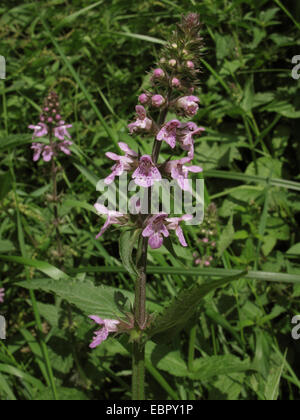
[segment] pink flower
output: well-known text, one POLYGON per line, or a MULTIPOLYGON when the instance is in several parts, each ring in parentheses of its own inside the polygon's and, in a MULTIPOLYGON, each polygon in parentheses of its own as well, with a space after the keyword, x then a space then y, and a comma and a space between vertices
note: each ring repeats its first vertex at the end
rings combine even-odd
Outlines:
POLYGON ((65 138, 66 137, 70 139, 71 137, 67 129, 72 127, 72 124, 66 125, 64 121, 60 121, 59 125, 54 129, 54 136, 60 140, 63 141, 65 138))
POLYGON ((119 331, 118 330, 118 324, 121 323, 117 320, 111 319, 104 319, 104 320, 99 317, 95 315, 92 315, 88 317, 91 319, 97 324, 102 326, 102 328, 94 333, 93 341, 92 342, 89 347, 93 349, 100 345, 102 342, 106 340, 109 334, 110 333, 119 331))
POLYGON ((175 87, 179 88, 181 85, 180 80, 178 78, 174 77, 172 80, 172 86, 175 87))
POLYGON ((116 211, 112 211, 107 209, 104 205, 97 203, 94 206, 99 215, 106 215, 108 216, 106 221, 104 225, 101 229, 99 233, 96 237, 96 239, 99 239, 111 225, 116 224, 122 225, 126 223, 127 221, 126 216, 116 211))
POLYGON ((153 74, 153 78, 163 78, 165 75, 164 71, 160 68, 158 68, 154 70, 153 74))
POLYGON ((129 171, 132 169, 132 165, 138 156, 136 152, 129 148, 129 146, 125 143, 120 142, 118 144, 121 150, 125 152, 125 156, 120 156, 114 153, 109 152, 105 155, 110 159, 117 162, 112 168, 112 173, 106 178, 104 182, 108 185, 112 183, 115 179, 115 177, 120 176, 122 175, 124 171, 129 171))
POLYGON ((44 146, 43 144, 39 143, 32 143, 31 149, 35 150, 34 151, 34 154, 33 161, 38 161, 40 158, 40 156, 43 150, 44 146))
POLYGON ((43 158, 43 159, 45 162, 49 162, 51 161, 54 154, 53 149, 50 145, 45 145, 47 146, 44 146, 42 154, 43 158))
POLYGON ((194 96, 187 96, 180 98, 177 102, 177 107, 184 110, 185 114, 190 117, 191 117, 195 116, 198 111, 199 107, 198 105, 199 101, 200 101, 198 97, 194 96))
POLYGON ((38 123, 38 125, 31 125, 27 128, 33 129, 34 131, 32 139, 37 138, 43 137, 47 135, 48 133, 48 128, 46 124, 42 123, 38 123))
POLYGON ((136 121, 135 122, 128 125, 131 134, 140 130, 149 131, 151 130, 152 124, 152 120, 148 118, 147 117, 146 111, 144 107, 140 105, 136 106, 137 117, 138 117, 136 121))
POLYGON ((71 153, 70 148, 69 150, 70 146, 74 143, 68 140, 66 140, 57 144, 58 149, 67 155, 70 155, 71 153))
POLYGON ((149 99, 148 95, 144 93, 140 95, 138 99, 141 104, 144 105, 142 104, 147 104, 147 103, 149 99))
POLYGON ((178 184, 181 188, 182 190, 191 192, 191 189, 190 184, 188 179, 189 173, 190 172, 195 173, 199 173, 203 171, 202 167, 196 166, 186 166, 185 163, 189 163, 191 159, 187 158, 184 158, 180 160, 175 160, 171 161, 166 164, 165 169, 166 172, 171 174, 172 178, 177 180, 178 184))
POLYGON ((170 59, 169 61, 169 65, 172 67, 175 67, 177 63, 178 62, 174 59, 170 59))
POLYGON ((165 141, 173 148, 175 148, 176 144, 176 140, 177 130, 181 125, 180 121, 176 120, 171 120, 171 121, 165 124, 159 132, 156 138, 159 141, 165 141))
POLYGON ((189 122, 185 124, 182 124, 180 134, 178 138, 180 145, 183 150, 188 151, 188 157, 189 157, 191 161, 194 157, 194 141, 193 136, 196 135, 200 135, 204 130, 205 132, 205 128, 201 127, 198 127, 195 123, 191 122, 189 122))
POLYGON ((164 98, 162 97, 164 96, 158 95, 154 95, 153 97, 152 95, 151 101, 153 106, 155 107, 159 107, 161 106, 166 102, 164 98))
POLYGON ((167 227, 168 230, 175 230, 175 232, 182 246, 187 247, 188 245, 186 242, 183 232, 182 227, 181 229, 180 223, 184 221, 188 221, 193 219, 193 216, 191 215, 183 215, 182 217, 178 218, 167 218, 166 220, 168 224, 167 227))
POLYGON ((189 62, 188 60, 186 64, 189 69, 194 69, 195 67, 194 63, 193 62, 189 60, 189 62))
POLYGON ((3 303, 4 301, 5 294, 5 290, 4 288, 0 288, 0 303, 3 303))
POLYGON ((152 249, 157 249, 161 247, 163 243, 163 237, 167 237, 169 236, 169 232, 165 225, 166 221, 167 214, 165 213, 161 213, 153 216, 148 220, 146 228, 143 230, 142 235, 144 237, 148 237, 149 239, 149 244, 152 249))
POLYGON ((145 155, 140 158, 139 166, 133 174, 132 177, 135 181, 135 184, 146 188, 151 187, 154 183, 155 181, 159 181, 163 178, 162 177, 157 167, 154 165, 152 160, 150 156, 146 155, 145 155))

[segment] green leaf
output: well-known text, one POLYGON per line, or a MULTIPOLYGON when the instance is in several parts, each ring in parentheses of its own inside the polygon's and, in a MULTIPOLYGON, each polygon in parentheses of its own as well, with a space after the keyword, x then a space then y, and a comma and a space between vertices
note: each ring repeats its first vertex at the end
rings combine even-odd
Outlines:
MULTIPOLYGON (((171 267, 147 266, 147 274, 170 275, 193 276, 198 277, 216 278, 224 276, 229 277, 238 276, 257 281, 264 281, 280 283, 289 283, 300 284, 300 274, 293 274, 276 272, 258 271, 250 271, 245 274, 245 272, 241 270, 235 269, 209 268, 203 268, 171 267)), ((110 266, 102 266, 98 267, 82 267, 78 269, 69 270, 72 274, 83 273, 125 273, 126 269, 124 267, 110 266)), ((6 259, 0 255, 0 259, 6 259)))
MULTIPOLYGON (((58 387, 57 390, 59 394, 59 399, 62 401, 74 401, 87 400, 89 399, 83 392, 78 389, 74 388, 58 387)), ((52 401, 53 399, 49 393, 48 388, 44 391, 39 393, 35 399, 37 401, 52 401)))
POLYGON ((170 254, 177 260, 178 260, 178 255, 177 255, 173 245, 173 243, 170 237, 168 237, 164 239, 164 245, 170 254))
POLYGON ((203 284, 197 284, 187 290, 183 290, 163 312, 157 316, 147 333, 149 337, 159 334, 168 330, 172 330, 180 331, 185 325, 188 320, 192 317, 201 301, 206 295, 218 288, 223 286, 229 282, 236 280, 243 276, 247 272, 244 272, 237 276, 225 278, 215 281, 209 281, 203 284))
MULTIPOLYGON (((271 366, 269 374, 266 382, 264 396, 265 394, 265 399, 269 401, 275 401, 278 399, 279 395, 279 388, 280 382, 283 372, 286 361, 286 358, 287 350, 282 361, 280 365, 279 366, 276 362, 271 366)), ((275 359, 275 355, 273 355, 272 359, 275 359)))
POLYGON ((67 280, 59 281, 48 279, 38 279, 40 280, 35 280, 20 282, 16 283, 20 286, 30 289, 40 289, 45 291, 54 293, 77 307, 87 315, 97 315, 101 317, 115 319, 123 315, 123 311, 128 312, 130 311, 130 303, 133 303, 134 296, 132 293, 124 291, 125 290, 120 291, 111 287, 105 286, 96 287, 90 282, 82 282, 74 280, 67 280))
POLYGON ((287 252, 287 254, 291 254, 300 255, 300 243, 298 243, 294 245, 290 248, 289 249, 287 252))
POLYGON ((154 366, 158 369, 165 371, 175 376, 180 377, 188 377, 188 370, 187 366, 185 362, 182 358, 179 350, 175 350, 164 344, 156 344, 150 341, 146 345, 146 359, 154 366))
POLYGON ((253 76, 248 78, 244 89, 244 98, 241 104, 243 110, 247 113, 253 108, 254 100, 254 96, 255 94, 253 84, 253 76))
POLYGON ((189 377, 193 380, 197 380, 206 381, 214 377, 221 375, 227 375, 239 372, 243 372, 254 369, 248 361, 241 361, 238 357, 231 355, 226 355, 224 356, 214 356, 201 358, 194 361, 194 372, 189 373, 189 377))
POLYGON ((5 261, 13 262, 24 265, 36 268, 37 269, 45 274, 51 278, 55 280, 65 279, 65 280, 69 279, 68 275, 63 272, 50 264, 46 262, 37 260, 29 260, 31 259, 15 256, 6 256, 0 255, 0 259, 4 260, 5 261))
MULTIPOLYGON (((42 382, 29 374, 23 371, 16 367, 5 364, 0 364, 0 372, 8 374, 18 378, 37 388, 41 391, 45 390, 45 387, 42 382)), ((49 388, 48 391, 49 393, 49 388)))
POLYGON ((131 275, 135 277, 139 274, 136 266, 133 261, 133 253, 134 247, 141 233, 140 229, 134 231, 132 230, 128 230, 121 233, 119 242, 119 246, 120 256, 123 264, 126 269, 131 275))
POLYGON ((4 138, 0 138, 0 151, 8 150, 15 147, 24 145, 32 142, 32 140, 31 136, 28 133, 24 134, 10 135, 4 138))
POLYGON ((0 174, 0 200, 1 202, 12 188, 12 180, 11 176, 9 172, 7 172, 3 174, 0 174))
POLYGON ((7 395, 8 400, 14 400, 16 401, 17 399, 14 394, 10 386, 9 381, 5 380, 8 378, 4 375, 0 375, 0 392, 2 396, 2 400, 6 399, 3 397, 6 395, 7 395), (4 396, 3 395, 4 393, 4 396))
POLYGON ((4 253, 9 252, 14 250, 15 248, 14 244, 11 241, 7 240, 0 240, 0 253, 4 253))
POLYGON ((277 239, 273 236, 269 235, 265 235, 267 236, 264 236, 263 241, 262 250, 265 256, 268 256, 275 246, 277 242, 277 239))
POLYGON ((233 242, 235 233, 233 225, 233 215, 231 215, 230 219, 227 225, 221 234, 220 238, 218 242, 218 257, 222 256, 224 252, 231 244, 233 242))

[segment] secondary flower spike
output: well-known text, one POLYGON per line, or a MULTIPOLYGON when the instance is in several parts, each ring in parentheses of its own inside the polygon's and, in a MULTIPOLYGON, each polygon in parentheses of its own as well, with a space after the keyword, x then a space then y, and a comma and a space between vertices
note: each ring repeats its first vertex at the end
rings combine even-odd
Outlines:
POLYGON ((51 161, 53 157, 57 155, 59 151, 67 155, 71 154, 70 146, 74 143, 70 142, 71 136, 67 130, 73 126, 70 124, 66 124, 62 118, 59 111, 60 104, 59 103, 58 96, 55 92, 51 92, 45 100, 42 114, 40 116, 40 122, 36 125, 29 125, 30 129, 34 130, 32 139, 47 137, 49 138, 49 144, 39 143, 34 142, 31 147, 34 151, 33 161, 38 161, 42 155, 44 161, 47 162, 51 161))
POLYGON ((118 325, 121 323, 117 320, 111 319, 103 319, 98 316, 94 315, 90 315, 89 318, 93 320, 94 322, 102 327, 99 331, 95 331, 93 340, 89 347, 93 349, 100 345, 102 342, 106 340, 109 334, 110 333, 117 332, 118 330, 118 325))

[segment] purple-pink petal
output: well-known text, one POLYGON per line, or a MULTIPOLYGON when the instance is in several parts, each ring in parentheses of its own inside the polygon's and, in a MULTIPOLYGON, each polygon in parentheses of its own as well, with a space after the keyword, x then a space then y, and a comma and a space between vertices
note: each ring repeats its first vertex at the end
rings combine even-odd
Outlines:
POLYGON ((188 245, 185 239, 182 228, 179 225, 176 230, 175 229, 176 234, 179 239, 180 242, 182 246, 187 247, 188 245))
POLYGON ((43 150, 42 157, 43 155, 43 159, 46 163, 47 162, 51 161, 54 154, 51 146, 45 146, 43 150))
POLYGON ((151 157, 147 155, 145 155, 140 158, 139 166, 135 171, 132 176, 135 182, 135 184, 145 188, 151 187, 154 183, 156 181, 158 181, 162 179, 161 175, 159 171, 155 166, 152 161, 151 157))
POLYGON ((152 249, 158 249, 162 246, 163 242, 163 237, 160 232, 155 232, 149 239, 149 244, 152 249))
POLYGON ((118 144, 120 148, 124 153, 125 151, 125 154, 129 156, 136 157, 138 156, 138 153, 137 153, 130 148, 127 144, 123 142, 119 142, 118 144))
POLYGON ((106 340, 110 332, 117 332, 120 321, 112 319, 103 319, 98 316, 94 315, 90 315, 89 318, 93 320, 96 324, 103 326, 100 330, 96 331, 95 331, 94 335, 93 340, 89 347, 93 349, 98 346, 105 340, 106 340))
POLYGON ((32 139, 46 136, 48 133, 48 127, 46 124, 42 123, 38 123, 37 125, 29 125, 28 129, 29 128, 33 130, 34 130, 33 136, 32 139))
POLYGON ((176 144, 177 129, 180 128, 181 124, 178 120, 173 120, 171 121, 166 123, 159 132, 156 138, 159 141, 165 141, 171 146, 169 147, 175 148, 176 144))

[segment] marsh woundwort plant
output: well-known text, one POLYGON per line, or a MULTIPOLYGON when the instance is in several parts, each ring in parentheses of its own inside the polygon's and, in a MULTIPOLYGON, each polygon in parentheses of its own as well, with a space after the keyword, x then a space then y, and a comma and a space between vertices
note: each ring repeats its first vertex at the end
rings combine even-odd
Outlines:
MULTIPOLYGON (((200 73, 200 58, 203 45, 203 41, 199 33, 201 28, 199 16, 193 12, 185 16, 162 51, 157 67, 152 70, 150 88, 139 96, 139 103, 136 107, 136 119, 127 126, 132 136, 139 135, 153 138, 152 155, 142 155, 124 143, 119 143, 119 147, 124 154, 120 156, 110 152, 105 155, 115 163, 110 174, 104 182, 109 185, 126 171, 137 185, 145 189, 145 195, 149 202, 152 196, 148 193, 153 185, 165 178, 176 180, 182 190, 189 190, 189 173, 202 173, 202 168, 191 164, 194 157, 194 137, 203 133, 205 129, 188 120, 198 113, 200 99, 195 95, 200 73), (161 148, 164 143, 169 148, 170 158, 164 162, 159 161, 161 148), (178 118, 167 120, 169 112, 175 113, 178 118), (177 159, 171 159, 175 155, 177 159)), ((182 246, 188 246, 181 225, 194 217, 190 214, 184 214, 177 218, 162 211, 158 214, 143 214, 139 211, 140 203, 136 202, 136 214, 130 215, 106 208, 103 204, 97 203, 95 207, 98 213, 108 217, 97 238, 101 237, 110 226, 116 224, 128 230, 138 243, 134 267, 136 274, 135 299, 133 311, 126 320, 103 319, 96 315, 89 316, 93 321, 102 327, 96 332, 90 348, 95 348, 112 333, 129 332, 133 343, 132 399, 144 399, 144 365, 145 353, 144 334, 151 321, 151 317, 146 312, 146 275, 148 246, 156 250, 163 245, 165 239, 169 239, 172 232, 176 234, 182 246)))
POLYGON ((54 219, 53 223, 56 233, 56 241, 57 249, 54 251, 58 259, 62 260, 63 252, 59 226, 60 223, 58 207, 59 203, 59 196, 57 188, 57 176, 59 169, 56 163, 56 158, 60 152, 69 155, 71 154, 70 147, 73 143, 70 140, 71 136, 67 130, 73 126, 65 122, 60 114, 60 105, 58 95, 52 90, 45 99, 39 123, 35 125, 30 125, 29 128, 33 130, 33 140, 39 139, 46 139, 46 143, 33 142, 31 147, 34 152, 33 160, 36 162, 41 158, 46 162, 51 162, 51 177, 53 190, 51 196, 50 194, 49 199, 53 204, 54 219))

